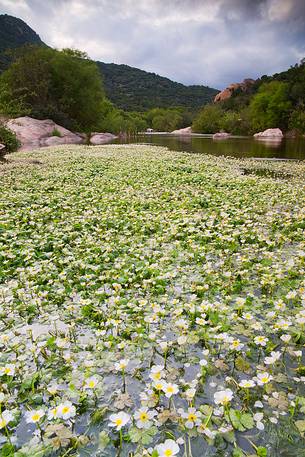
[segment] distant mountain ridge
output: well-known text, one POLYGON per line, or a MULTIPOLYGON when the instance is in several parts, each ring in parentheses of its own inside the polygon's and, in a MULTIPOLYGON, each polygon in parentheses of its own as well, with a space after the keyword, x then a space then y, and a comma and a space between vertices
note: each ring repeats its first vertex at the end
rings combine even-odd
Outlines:
MULTIPOLYGON (((182 107, 192 111, 197 110, 207 103, 211 101, 219 91, 210 87, 198 85, 187 86, 158 75, 125 65, 121 65, 110 63, 97 62, 103 77, 105 90, 108 97, 117 107, 129 111, 144 111, 152 108, 161 107, 182 107)), ((18 18, 4 14, 0 16, 0 72, 8 67, 10 60, 5 51, 27 45, 45 45, 37 33, 28 26, 25 22, 18 18)))

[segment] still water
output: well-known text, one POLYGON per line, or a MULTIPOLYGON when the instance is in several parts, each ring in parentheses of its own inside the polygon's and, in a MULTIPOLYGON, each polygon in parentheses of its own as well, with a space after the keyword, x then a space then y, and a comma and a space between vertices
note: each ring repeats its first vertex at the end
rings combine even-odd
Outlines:
POLYGON ((239 157, 290 159, 305 160, 305 138, 289 139, 285 139, 278 141, 273 140, 269 141, 256 140, 251 137, 234 137, 224 140, 213 140, 211 135, 187 135, 155 134, 148 135, 142 134, 132 138, 115 140, 114 143, 131 143, 150 144, 160 146, 165 146, 172 150, 199 153, 239 157))

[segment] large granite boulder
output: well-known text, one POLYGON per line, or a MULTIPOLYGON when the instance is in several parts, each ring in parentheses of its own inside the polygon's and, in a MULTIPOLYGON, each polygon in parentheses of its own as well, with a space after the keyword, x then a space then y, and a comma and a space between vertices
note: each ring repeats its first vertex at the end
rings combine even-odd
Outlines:
POLYGON ((60 126, 50 119, 44 120, 38 120, 27 116, 9 120, 6 124, 6 126, 15 133, 21 144, 21 150, 29 150, 41 147, 62 144, 79 144, 83 142, 83 140, 80 136, 75 134, 61 126, 60 126))
POLYGON ((268 129, 262 132, 261 132, 254 134, 254 138, 261 139, 265 139, 263 138, 270 139, 274 139, 278 140, 283 138, 283 134, 280 128, 274 128, 272 129, 268 129))
POLYGON ((226 132, 218 132, 214 134, 213 137, 214 140, 225 139, 230 138, 231 136, 231 134, 226 132))
POLYGON ((90 139, 90 143, 93 145, 99 145, 103 144, 108 143, 119 137, 110 133, 103 133, 93 132, 90 139))
POLYGON ((242 91, 243 92, 248 92, 251 88, 255 82, 253 79, 247 78, 249 79, 246 79, 240 83, 233 83, 231 84, 226 88, 220 92, 215 96, 214 101, 215 103, 223 101, 229 99, 232 95, 232 94, 238 90, 242 91))
POLYGON ((184 128, 172 131, 171 133, 173 134, 182 135, 188 135, 192 134, 192 129, 191 127, 188 127, 184 128))

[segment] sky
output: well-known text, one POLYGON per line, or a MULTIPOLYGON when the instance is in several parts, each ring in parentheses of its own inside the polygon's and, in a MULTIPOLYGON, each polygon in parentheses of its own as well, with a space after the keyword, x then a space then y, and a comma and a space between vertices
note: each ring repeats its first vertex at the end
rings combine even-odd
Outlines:
POLYGON ((185 84, 202 84, 221 89, 233 82, 239 82, 246 78, 256 78, 264 74, 272 74, 286 69, 298 62, 305 56, 305 0, 0 0, 0 13, 6 13, 21 18, 37 32, 45 43, 56 48, 73 47, 87 52, 91 58, 106 62, 122 63, 156 73, 185 84))

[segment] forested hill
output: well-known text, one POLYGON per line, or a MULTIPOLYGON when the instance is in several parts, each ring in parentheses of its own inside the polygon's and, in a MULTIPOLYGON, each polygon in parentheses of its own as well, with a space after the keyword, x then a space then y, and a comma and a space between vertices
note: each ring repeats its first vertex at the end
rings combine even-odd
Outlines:
MULTIPOLYGON (((218 91, 214 89, 204 86, 186 86, 157 75, 135 68, 130 67, 126 65, 98 62, 100 68, 103 76, 105 90, 109 99, 118 107, 130 111, 144 111, 151 108, 180 106, 192 110, 196 110, 201 107, 206 103, 211 101, 218 91)), ((7 49, 14 49, 26 45, 44 45, 39 36, 24 22, 20 19, 7 15, 0 15, 0 71, 5 69, 8 65, 9 59, 5 52, 7 49)))
POLYGON ((7 66, 9 62, 9 57, 5 52, 22 46, 29 45, 44 45, 38 34, 28 26, 25 22, 18 18, 4 14, 5 15, 0 15, 0 71, 4 70, 7 66))
POLYGON ((192 86, 186 86, 164 77, 125 65, 109 64, 98 62, 100 68, 104 77, 105 88, 107 95, 113 102, 117 106, 123 109, 137 111, 147 110, 156 107, 169 107, 182 106, 191 109, 197 109, 210 102, 219 91, 205 86, 196 85, 192 86))

